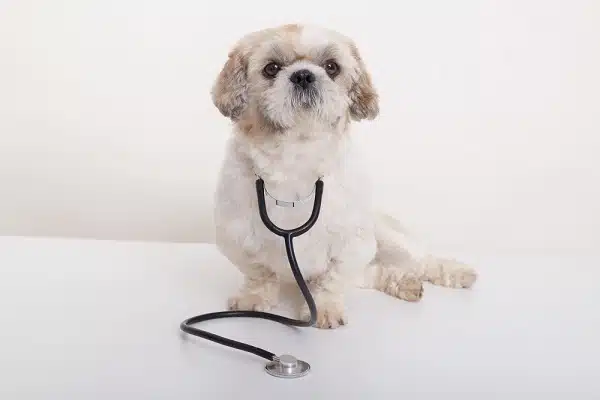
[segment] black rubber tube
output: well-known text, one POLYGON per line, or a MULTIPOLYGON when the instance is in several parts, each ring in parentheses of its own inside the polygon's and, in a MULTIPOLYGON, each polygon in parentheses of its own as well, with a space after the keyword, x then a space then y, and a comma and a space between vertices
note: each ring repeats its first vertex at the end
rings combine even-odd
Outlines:
POLYGON ((266 319, 290 326, 303 327, 309 327, 315 324, 317 316, 317 308, 309 289, 302 275, 296 259, 293 243, 293 239, 309 231, 317 221, 320 211, 324 184, 320 179, 316 182, 314 203, 311 215, 305 223, 297 228, 288 230, 280 228, 270 220, 266 207, 264 182, 260 177, 256 182, 256 188, 259 212, 261 219, 267 228, 276 235, 283 238, 288 260, 295 279, 309 308, 311 318, 307 321, 293 319, 271 313, 255 311, 227 311, 217 312, 200 315, 187 319, 180 324, 180 329, 185 333, 206 339, 219 344, 254 354, 271 361, 277 356, 273 353, 254 346, 217 335, 191 326, 206 321, 225 318, 240 317, 266 319))

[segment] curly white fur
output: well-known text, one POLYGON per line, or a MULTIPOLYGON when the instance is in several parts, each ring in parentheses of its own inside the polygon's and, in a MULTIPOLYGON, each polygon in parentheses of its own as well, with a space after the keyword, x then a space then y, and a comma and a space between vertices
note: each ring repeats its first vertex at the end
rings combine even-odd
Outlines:
MULTIPOLYGON (((245 275, 245 282, 239 292, 228 301, 230 309, 268 310, 278 304, 281 284, 293 280, 282 239, 269 231, 261 221, 257 206, 255 183, 258 174, 264 180, 267 190, 277 199, 292 200, 303 198, 311 192, 317 178, 322 177, 324 186, 321 214, 316 224, 308 233, 295 239, 297 259, 317 304, 318 312, 317 327, 334 328, 347 322, 343 296, 350 286, 376 289, 405 300, 414 301, 421 299, 424 280, 448 287, 470 287, 477 278, 473 269, 456 261, 441 259, 415 249, 395 219, 376 213, 371 202, 369 181, 358 150, 352 142, 350 121, 376 117, 378 110, 377 97, 358 52, 350 40, 334 32, 318 28, 293 25, 257 32, 243 38, 231 54, 215 85, 213 95, 216 106, 235 122, 234 134, 228 142, 216 192, 216 242, 220 250, 245 275), (289 74, 300 67, 315 70, 321 105, 314 110, 290 106, 288 96, 292 88, 287 83, 289 74), (258 71, 268 58, 264 53, 274 46, 286 47, 302 57, 291 61, 282 77, 269 86, 258 71), (335 50, 343 72, 338 79, 329 79, 310 59, 310 54, 318 54, 319 45, 335 50)), ((312 198, 293 208, 281 208, 267 197, 267 210, 271 219, 282 228, 293 228, 305 222, 312 210, 312 198)), ((309 318, 305 307, 299 310, 301 318, 309 318)))

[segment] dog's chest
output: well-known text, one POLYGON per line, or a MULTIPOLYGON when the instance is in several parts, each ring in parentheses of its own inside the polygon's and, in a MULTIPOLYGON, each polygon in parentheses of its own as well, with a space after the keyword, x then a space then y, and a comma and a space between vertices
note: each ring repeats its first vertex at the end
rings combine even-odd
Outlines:
POLYGON ((305 138, 300 134, 292 138, 277 140, 248 149, 249 155, 256 173, 260 175, 267 181, 272 183, 280 195, 292 198, 303 196, 317 178, 337 169, 344 149, 344 142, 325 134, 321 136, 313 133, 312 139, 305 138))
POLYGON ((226 165, 221 180, 217 208, 217 222, 221 246, 231 257, 243 263, 265 265, 284 279, 293 279, 286 253, 283 239, 267 229, 260 218, 256 199, 255 174, 263 178, 267 192, 265 196, 268 215, 272 222, 284 229, 291 229, 302 225, 308 220, 313 206, 315 181, 322 176, 324 184, 323 200, 319 217, 315 225, 305 234, 294 239, 297 260, 305 278, 321 274, 330 266, 330 259, 342 250, 345 240, 355 234, 363 222, 358 216, 365 215, 367 204, 357 195, 355 174, 348 167, 345 144, 326 137, 321 141, 312 140, 309 144, 287 140, 280 142, 274 141, 259 147, 241 146, 241 153, 233 153, 236 161, 226 165), (294 207, 284 207, 276 205, 276 199, 284 203, 297 202, 294 207))
MULTIPOLYGON (((331 218, 329 206, 331 194, 324 195, 320 214, 316 223, 308 232, 293 239, 296 256, 302 272, 306 278, 322 273, 327 267, 331 242, 331 218)), ((281 277, 293 279, 284 245, 284 240, 267 229, 260 218, 256 209, 252 221, 252 241, 256 241, 258 251, 253 255, 260 264, 267 265, 281 277)), ((286 229, 292 229, 303 225, 309 218, 313 208, 314 192, 308 196, 304 193, 296 193, 295 197, 304 200, 295 203, 294 207, 277 205, 275 199, 266 195, 267 212, 271 221, 281 228, 286 229)), ((287 197, 280 198, 280 195, 272 193, 273 197, 286 202, 295 200, 293 190, 286 192, 287 197)))

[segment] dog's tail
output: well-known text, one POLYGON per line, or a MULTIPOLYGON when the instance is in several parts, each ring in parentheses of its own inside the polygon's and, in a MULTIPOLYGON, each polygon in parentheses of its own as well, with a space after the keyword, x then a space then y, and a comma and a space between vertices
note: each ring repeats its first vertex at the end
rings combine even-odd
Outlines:
POLYGON ((368 286, 407 300, 417 301, 422 295, 422 282, 427 281, 436 285, 453 288, 470 288, 475 282, 477 277, 473 268, 456 260, 434 256, 415 240, 408 230, 398 220, 387 214, 381 213, 376 215, 375 232, 377 243, 377 255, 367 269, 366 282, 368 286))

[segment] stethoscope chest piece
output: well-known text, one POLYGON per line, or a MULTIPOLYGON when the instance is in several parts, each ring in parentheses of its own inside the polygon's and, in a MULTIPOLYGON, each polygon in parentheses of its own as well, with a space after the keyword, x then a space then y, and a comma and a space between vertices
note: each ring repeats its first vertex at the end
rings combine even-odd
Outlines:
POLYGON ((266 372, 273 376, 281 378, 298 378, 307 375, 310 370, 310 366, 307 362, 297 359, 290 355, 281 355, 275 360, 268 363, 265 367, 266 372))

